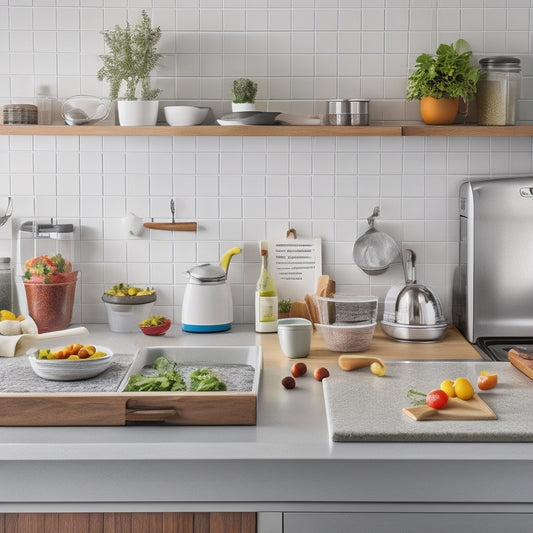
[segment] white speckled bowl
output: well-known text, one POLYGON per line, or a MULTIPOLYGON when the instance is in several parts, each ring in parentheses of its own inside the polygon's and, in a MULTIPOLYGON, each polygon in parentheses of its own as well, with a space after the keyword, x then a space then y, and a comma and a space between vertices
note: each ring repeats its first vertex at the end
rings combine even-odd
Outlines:
MULTIPOLYGON (((99 358, 93 359, 70 360, 66 359, 38 359, 39 352, 37 351, 29 355, 29 360, 33 371, 41 378, 54 381, 73 381, 91 378, 102 373, 111 365, 113 357, 113 352, 108 348, 101 346, 96 346, 96 350, 104 352, 108 355, 99 358)), ((51 350, 56 351, 62 347, 56 347, 51 350)))

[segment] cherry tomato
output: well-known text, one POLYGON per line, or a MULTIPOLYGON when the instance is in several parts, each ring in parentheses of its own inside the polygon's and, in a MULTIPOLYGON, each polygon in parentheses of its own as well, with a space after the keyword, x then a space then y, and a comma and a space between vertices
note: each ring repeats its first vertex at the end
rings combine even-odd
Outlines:
POLYGON ((440 409, 444 408, 447 403, 449 398, 447 394, 443 390, 439 389, 435 389, 426 394, 426 404, 430 407, 436 409, 440 409))

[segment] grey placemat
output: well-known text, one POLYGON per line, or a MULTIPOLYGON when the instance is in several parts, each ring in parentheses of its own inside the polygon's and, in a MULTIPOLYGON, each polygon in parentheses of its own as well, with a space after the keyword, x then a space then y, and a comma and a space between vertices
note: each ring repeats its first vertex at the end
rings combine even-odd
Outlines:
POLYGON ((331 376, 323 381, 324 394, 328 427, 330 437, 334 442, 392 441, 533 441, 533 381, 514 368, 510 363, 478 361, 387 362, 387 375, 381 378, 371 374, 368 368, 345 372, 338 368, 332 369, 331 376), (452 421, 414 421, 402 412, 402 408, 411 406, 406 396, 408 389, 412 387, 423 392, 438 388, 443 380, 467 377, 474 385, 481 370, 498 373, 498 384, 496 388, 479 394, 498 416, 498 420, 452 421))
POLYGON ((254 367, 250 365, 238 364, 218 364, 206 363, 205 365, 199 364, 193 364, 178 363, 177 367, 184 378, 188 391, 190 387, 190 373, 199 368, 206 367, 210 369, 217 377, 225 383, 227 387, 227 391, 238 392, 249 392, 253 390, 253 384, 255 373, 254 367))
POLYGON ((120 383, 130 366, 133 359, 133 354, 114 354, 113 360, 109 368, 99 375, 89 379, 74 381, 52 381, 41 378, 34 373, 31 367, 28 356, 23 356, 12 358, 0 357, 0 393, 61 393, 116 392, 120 383))

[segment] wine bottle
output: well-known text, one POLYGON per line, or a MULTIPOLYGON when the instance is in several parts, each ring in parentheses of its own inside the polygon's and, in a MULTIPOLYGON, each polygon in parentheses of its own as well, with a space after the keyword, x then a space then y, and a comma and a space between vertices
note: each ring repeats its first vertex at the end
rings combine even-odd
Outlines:
POLYGON ((268 255, 266 250, 261 250, 261 272, 257 283, 255 297, 255 328, 257 333, 277 332, 278 308, 278 303, 277 292, 274 281, 267 268, 267 259, 268 255))

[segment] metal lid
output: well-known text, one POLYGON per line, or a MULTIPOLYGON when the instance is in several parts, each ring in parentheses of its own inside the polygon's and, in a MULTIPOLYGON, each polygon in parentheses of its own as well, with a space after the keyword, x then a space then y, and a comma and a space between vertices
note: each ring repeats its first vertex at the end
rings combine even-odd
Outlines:
POLYGON ((46 237, 51 234, 68 233, 74 233, 74 225, 65 223, 66 224, 41 223, 37 223, 33 221, 26 221, 21 226, 20 231, 32 233, 33 235, 46 237))
POLYGON ((369 99, 349 99, 350 113, 353 114, 369 114, 369 99))
POLYGON ((337 100, 331 100, 327 102, 327 114, 350 114, 350 105, 348 99, 339 99, 337 100))
POLYGON ((489 69, 512 70, 520 70, 520 59, 518 58, 507 56, 496 56, 494 57, 489 57, 480 59, 479 63, 482 68, 489 69))
POLYGON ((207 264, 201 264, 194 267, 187 271, 191 278, 203 282, 215 282, 224 280, 226 277, 226 273, 224 269, 219 265, 207 264))

